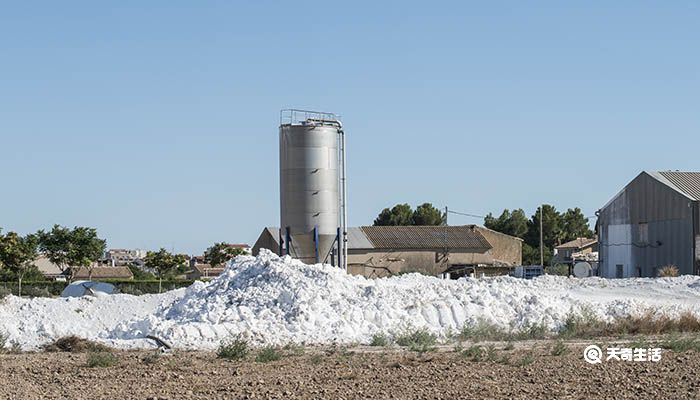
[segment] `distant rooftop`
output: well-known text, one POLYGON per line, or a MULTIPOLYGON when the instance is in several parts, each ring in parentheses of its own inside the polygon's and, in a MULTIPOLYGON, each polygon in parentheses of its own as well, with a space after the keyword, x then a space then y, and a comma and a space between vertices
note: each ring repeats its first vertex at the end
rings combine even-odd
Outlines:
POLYGON ((580 249, 591 245, 597 242, 597 238, 578 238, 571 241, 562 244, 555 247, 558 249, 580 249))

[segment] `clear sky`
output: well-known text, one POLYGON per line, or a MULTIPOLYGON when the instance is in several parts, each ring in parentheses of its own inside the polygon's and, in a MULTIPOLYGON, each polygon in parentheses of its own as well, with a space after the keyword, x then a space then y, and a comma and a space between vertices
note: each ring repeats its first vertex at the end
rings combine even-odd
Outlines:
MULTIPOLYGON (((432 204, 478 215, 521 207, 530 215, 541 201, 563 209, 579 206, 590 216, 643 169, 700 170, 700 3, 692 1, 482 2, 126 1, 2 2, 0 14, 0 227, 25 233, 58 224, 95 226, 111 247, 159 248, 198 254, 215 241, 253 243, 264 226, 279 224, 277 127, 280 109, 294 107, 341 113, 347 133, 349 225, 371 224, 381 208, 402 202, 432 204)), ((478 219, 450 216, 450 224, 482 222, 478 219)))

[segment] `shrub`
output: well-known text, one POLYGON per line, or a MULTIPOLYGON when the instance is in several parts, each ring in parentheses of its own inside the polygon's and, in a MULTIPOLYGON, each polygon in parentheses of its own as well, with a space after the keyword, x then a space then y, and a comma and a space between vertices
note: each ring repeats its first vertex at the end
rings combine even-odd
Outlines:
POLYGON ((161 357, 161 353, 157 351, 152 353, 151 353, 143 357, 142 361, 143 363, 148 365, 155 364, 159 361, 161 357))
POLYGON ((265 346, 258 352, 255 358, 256 362, 267 363, 267 362, 276 361, 282 358, 282 353, 274 346, 265 346))
POLYGON ((14 341, 8 341, 9 336, 6 332, 0 331, 0 354, 5 353, 13 353, 13 354, 21 352, 21 347, 18 342, 14 341))
POLYGON ((371 341, 369 345, 371 346, 380 347, 385 347, 389 345, 390 341, 388 336, 382 333, 378 333, 373 335, 371 341))
POLYGON ((107 346, 73 335, 59 338, 52 343, 44 345, 44 350, 48 352, 73 352, 77 353, 84 352, 88 352, 103 353, 109 350, 107 346))
POLYGON ((240 336, 235 336, 222 342, 217 351, 217 357, 230 360, 237 360, 242 359, 246 357, 249 351, 249 345, 247 341, 240 336))
POLYGON ((0 287, 0 301, 4 299, 6 297, 12 294, 12 291, 9 289, 4 287, 0 287))
POLYGON ((47 287, 42 287, 30 286, 26 288, 23 288, 22 293, 23 296, 34 297, 52 297, 52 295, 47 287))
POLYGON ((493 361, 497 362, 499 364, 509 365, 510 363, 510 356, 506 354, 503 354, 500 359, 494 359, 493 361))
POLYGON ((89 352, 87 355, 86 366, 91 368, 98 367, 110 367, 118 363, 118 358, 111 353, 107 352, 89 352))
POLYGON ((558 340, 552 348, 551 351, 551 355, 555 356, 559 356, 567 354, 570 352, 570 349, 565 345, 563 341, 559 340, 558 340))
POLYGON ((661 277, 675 277, 679 276, 679 270, 676 266, 672 265, 665 265, 667 266, 663 266, 658 269, 658 276, 661 277))
POLYGON ((513 332, 493 323, 491 323, 483 319, 479 319, 474 325, 464 325, 459 335, 460 340, 470 340, 476 342, 485 340, 502 341, 543 339, 548 336, 549 331, 546 325, 542 324, 535 324, 529 325, 518 331, 513 332))
POLYGON ((598 320, 590 309, 585 308, 581 310, 581 314, 570 313, 567 317, 564 324, 558 333, 560 337, 569 338, 588 338, 598 336, 605 336, 608 330, 605 322, 598 320))
POLYGON ((475 324, 471 325, 465 324, 460 332, 459 337, 462 340, 470 340, 476 342, 484 340, 503 340, 508 336, 508 332, 498 325, 491 323, 483 319, 479 319, 475 324))
POLYGON ((477 362, 482 360, 484 353, 484 351, 482 347, 477 345, 474 345, 462 351, 461 354, 464 357, 477 362))
POLYGON ((145 293, 144 292, 133 285, 125 284, 119 288, 120 293, 125 294, 135 295, 137 296, 142 295, 145 293))
POLYGON ((437 342, 437 337, 426 329, 417 329, 412 331, 408 331, 396 337, 394 341, 400 346, 407 347, 412 351, 421 352, 425 352, 434 350, 434 347, 437 342))
POLYGON ((11 341, 10 344, 9 353, 16 354, 20 353, 22 352, 21 345, 16 341, 11 341))
POLYGON ((491 344, 487 347, 486 352, 486 359, 489 361, 497 361, 497 351, 494 345, 491 344))
POLYGON ((549 275, 568 276, 569 274, 569 266, 565 264, 556 264, 554 265, 545 267, 544 272, 549 275))
POLYGON ((6 346, 8 342, 9 335, 2 331, 0 331, 0 353, 7 351, 6 346))
POLYGON ((284 350, 295 356, 299 356, 304 354, 305 353, 305 349, 303 345, 291 342, 284 346, 283 350, 284 350))
POLYGON ((661 347, 678 353, 682 353, 687 351, 700 352, 700 341, 697 340, 697 338, 681 338, 676 337, 668 339, 660 344, 661 347))
POLYGON ((521 358, 515 363, 515 365, 521 367, 529 365, 533 363, 534 361, 534 353, 531 351, 529 351, 521 358))
POLYGON ((528 340, 543 339, 548 336, 548 327, 544 324, 531 324, 526 327, 519 332, 513 335, 515 339, 524 340, 528 340))
POLYGON ((309 362, 313 365, 317 365, 321 363, 323 360, 323 356, 320 354, 315 354, 309 358, 309 362))

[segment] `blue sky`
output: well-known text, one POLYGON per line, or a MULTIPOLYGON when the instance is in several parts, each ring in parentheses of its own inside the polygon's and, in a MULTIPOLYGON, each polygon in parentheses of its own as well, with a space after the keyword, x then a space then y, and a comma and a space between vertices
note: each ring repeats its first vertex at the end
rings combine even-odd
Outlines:
MULTIPOLYGON (((699 170, 700 2, 482 2, 409 2, 61 1, 0 2, 0 168, 3 180, 0 195, 0 227, 25 233, 56 224, 95 226, 111 247, 166 248, 198 254, 214 241, 253 243, 264 226, 279 224, 277 127, 280 109, 294 107, 342 113, 347 133, 350 225, 370 224, 381 208, 401 202, 433 204, 479 215, 508 208, 523 208, 530 214, 542 201, 563 209, 579 206, 590 216, 642 169, 699 170)), ((481 222, 477 219, 451 216, 451 224, 481 222)))

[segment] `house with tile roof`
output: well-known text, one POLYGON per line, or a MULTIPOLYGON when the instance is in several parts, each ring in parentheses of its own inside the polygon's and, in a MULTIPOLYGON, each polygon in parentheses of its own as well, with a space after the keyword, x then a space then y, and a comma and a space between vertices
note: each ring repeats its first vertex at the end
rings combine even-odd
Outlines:
POLYGON ((577 260, 589 260, 594 254, 598 252, 598 242, 597 238, 577 238, 557 246, 554 249, 553 263, 571 264, 577 260))

